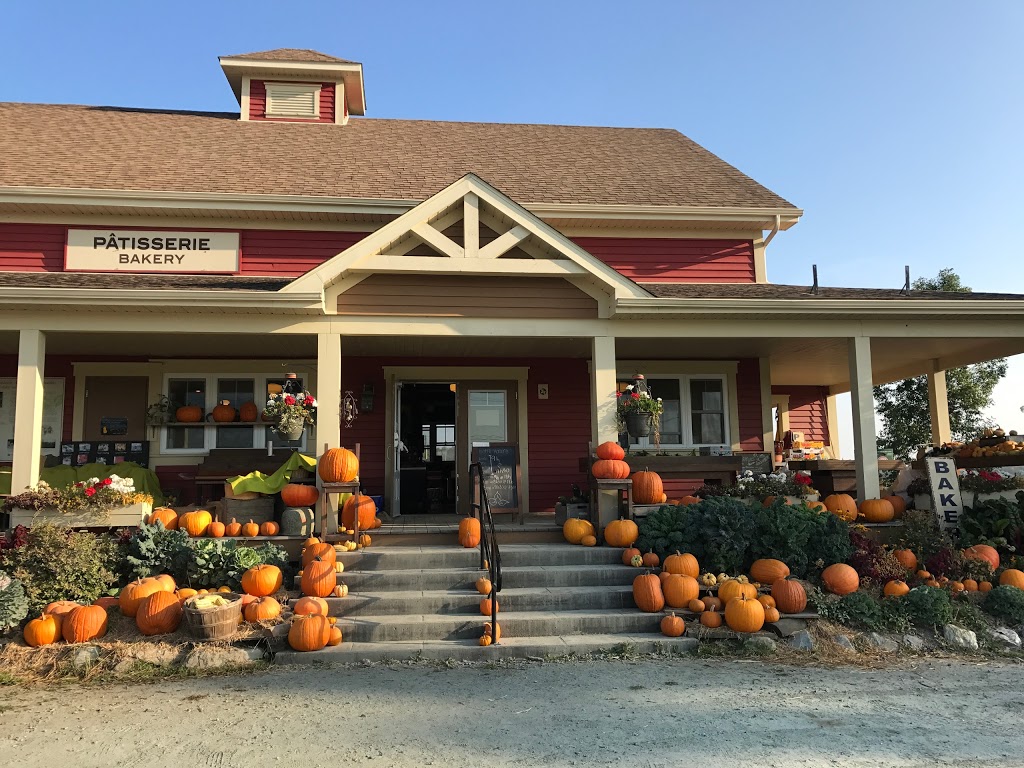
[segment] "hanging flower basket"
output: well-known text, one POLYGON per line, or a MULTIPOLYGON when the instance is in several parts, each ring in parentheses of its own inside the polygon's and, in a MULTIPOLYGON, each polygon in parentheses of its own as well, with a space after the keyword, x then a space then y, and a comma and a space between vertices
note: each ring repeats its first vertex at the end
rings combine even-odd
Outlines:
POLYGON ((645 412, 633 412, 625 414, 625 421, 628 434, 633 437, 646 437, 650 435, 652 427, 653 418, 654 414, 645 412))
POLYGON ((300 422, 298 423, 293 422, 283 423, 279 423, 274 428, 275 433, 283 440, 293 441, 300 439, 304 431, 304 424, 300 422))

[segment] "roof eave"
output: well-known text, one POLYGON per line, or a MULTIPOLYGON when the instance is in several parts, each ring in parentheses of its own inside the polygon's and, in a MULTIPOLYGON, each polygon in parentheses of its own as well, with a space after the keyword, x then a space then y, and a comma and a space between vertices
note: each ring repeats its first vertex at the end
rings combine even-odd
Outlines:
POLYGON ((0 287, 0 306, 6 308, 44 304, 84 306, 105 310, 111 307, 180 308, 185 305, 191 310, 203 308, 243 310, 250 309, 266 313, 323 313, 323 295, 319 292, 285 293, 270 291, 181 289, 155 289, 0 287))
POLYGON ((1024 318, 1024 300, 914 299, 838 299, 816 298, 778 299, 658 297, 652 298, 622 298, 615 301, 616 314, 685 315, 706 315, 710 313, 728 315, 801 314, 865 316, 929 316, 937 314, 999 316, 1020 315, 1024 318))
POLYGON ((260 77, 294 77, 323 79, 332 82, 342 81, 345 85, 345 96, 349 114, 358 115, 365 115, 365 95, 362 64, 357 63, 305 62, 242 59, 222 57, 218 60, 237 99, 241 104, 242 80, 245 75, 260 77))

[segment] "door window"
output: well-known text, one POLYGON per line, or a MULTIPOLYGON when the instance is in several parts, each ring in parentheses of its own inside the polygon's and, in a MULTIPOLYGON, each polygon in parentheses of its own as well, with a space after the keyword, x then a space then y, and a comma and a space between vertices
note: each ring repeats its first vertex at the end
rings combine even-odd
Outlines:
POLYGON ((478 390, 468 392, 468 416, 469 438, 471 446, 486 445, 496 442, 507 442, 506 392, 501 390, 493 391, 482 391, 478 390))

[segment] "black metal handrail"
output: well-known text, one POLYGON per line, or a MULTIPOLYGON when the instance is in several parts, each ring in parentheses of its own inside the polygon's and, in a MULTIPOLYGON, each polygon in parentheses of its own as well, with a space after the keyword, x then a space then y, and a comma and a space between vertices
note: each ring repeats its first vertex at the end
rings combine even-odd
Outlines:
POLYGON ((498 607, 497 594, 501 591, 502 583, 501 558, 493 519, 489 506, 483 481, 482 467, 480 463, 474 463, 469 466, 473 490, 473 500, 471 504, 471 512, 480 522, 481 527, 480 546, 480 567, 487 571, 491 587, 490 597, 491 601, 491 639, 493 644, 498 643, 498 607))

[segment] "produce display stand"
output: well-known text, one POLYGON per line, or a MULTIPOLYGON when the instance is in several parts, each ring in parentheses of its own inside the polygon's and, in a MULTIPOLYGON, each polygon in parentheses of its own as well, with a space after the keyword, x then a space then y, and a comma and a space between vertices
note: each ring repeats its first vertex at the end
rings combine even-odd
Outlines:
POLYGON ((599 503, 600 493, 610 491, 615 493, 619 519, 634 519, 634 507, 632 495, 632 479, 598 479, 588 474, 590 491, 588 519, 594 526, 596 532, 601 532, 599 503))
MULTIPOLYGON (((324 541, 339 540, 336 531, 338 525, 334 526, 334 530, 328 529, 328 517, 331 509, 329 499, 330 495, 351 494, 358 496, 360 487, 359 476, 354 481, 346 482, 323 483, 318 501, 317 515, 320 520, 319 534, 324 541)), ((357 512, 354 520, 352 540, 357 541, 360 533, 358 516, 357 512)), ((356 442, 354 449, 357 465, 360 460, 360 444, 356 442)), ((328 451, 328 445, 324 444, 324 452, 328 451)), ((340 524, 340 509, 339 511, 339 526, 340 524)))
MULTIPOLYGON (((856 463, 851 460, 795 460, 788 462, 788 469, 798 471, 809 471, 813 488, 818 491, 822 498, 835 493, 855 495, 857 491, 856 480, 856 463)), ((905 467, 904 462, 878 459, 878 467, 880 471, 897 471, 905 467)))
MULTIPOLYGON (((1009 454, 984 457, 959 457, 954 453, 949 456, 954 459, 957 469, 993 469, 1001 467, 1024 466, 1024 456, 1017 454, 1009 454)), ((923 460, 916 460, 910 463, 912 468, 923 473, 927 471, 923 460)))

